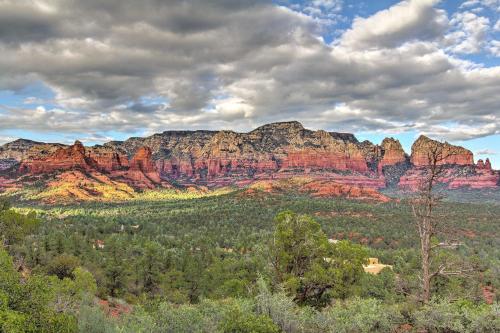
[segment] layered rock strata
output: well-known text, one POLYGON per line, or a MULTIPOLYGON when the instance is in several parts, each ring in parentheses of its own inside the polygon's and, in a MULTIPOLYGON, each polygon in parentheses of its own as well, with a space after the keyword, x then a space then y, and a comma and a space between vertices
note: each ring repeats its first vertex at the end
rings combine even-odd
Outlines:
POLYGON ((265 125, 247 133, 239 133, 231 131, 169 131, 143 138, 131 138, 125 141, 114 141, 91 147, 85 147, 78 141, 73 145, 49 144, 26 140, 18 140, 0 147, 0 172, 8 169, 10 173, 38 175, 71 170, 79 170, 85 172, 98 172, 122 179, 135 187, 148 188, 167 186, 170 181, 183 185, 206 185, 210 186, 245 185, 257 180, 281 179, 305 175, 320 180, 332 180, 339 184, 377 189, 398 184, 402 187, 416 188, 419 178, 429 162, 430 153, 439 149, 441 154, 438 164, 452 171, 440 179, 452 188, 467 186, 477 188, 497 186, 498 171, 493 171, 489 159, 474 164, 472 152, 464 148, 432 140, 422 135, 413 143, 411 156, 407 156, 398 140, 386 137, 379 146, 368 141, 359 142, 353 134, 307 130, 299 122, 284 122, 265 125), (458 167, 468 172, 454 172, 458 167))

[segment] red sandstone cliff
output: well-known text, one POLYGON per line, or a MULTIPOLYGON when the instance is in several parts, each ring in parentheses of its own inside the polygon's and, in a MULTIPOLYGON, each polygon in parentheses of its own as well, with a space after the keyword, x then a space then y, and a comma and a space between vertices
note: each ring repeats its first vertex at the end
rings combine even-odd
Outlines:
POLYGON ((378 172, 382 173, 384 167, 406 162, 406 154, 403 149, 400 142, 392 138, 385 138, 382 142, 381 147, 383 152, 382 157, 378 164, 378 172))
POLYGON ((87 150, 81 142, 77 141, 71 146, 58 148, 54 153, 34 159, 30 159, 22 161, 19 168, 20 173, 33 175, 48 174, 56 172, 60 172, 78 170, 89 173, 93 173, 93 178, 100 172, 108 173, 112 177, 121 178, 131 185, 138 188, 153 188, 162 183, 158 172, 152 158, 151 148, 145 147, 141 147, 136 153, 129 163, 125 154, 108 149, 110 148, 94 147, 87 150))
POLYGON ((472 152, 462 147, 452 145, 446 142, 442 143, 431 139, 422 135, 412 144, 411 161, 415 166, 424 166, 429 164, 429 154, 432 150, 439 149, 440 153, 438 164, 474 165, 472 152))
POLYGON ((351 134, 307 130, 297 121, 264 125, 248 133, 238 133, 230 131, 173 131, 156 134, 146 138, 131 138, 122 142, 110 142, 101 146, 85 147, 77 141, 72 147, 58 144, 48 144, 26 140, 19 140, 0 147, 0 171, 26 173, 36 175, 77 169, 86 172, 100 172, 114 179, 120 179, 135 187, 148 188, 159 186, 168 186, 168 181, 173 180, 180 184, 195 184, 213 186, 248 184, 256 180, 283 179, 304 175, 320 180, 333 180, 340 184, 376 189, 397 184, 401 187, 415 187, 421 167, 425 167, 430 149, 437 146, 441 147, 445 156, 441 162, 453 171, 444 178, 451 188, 466 186, 477 188, 497 186, 498 172, 492 170, 489 159, 474 166, 472 153, 464 148, 437 142, 422 135, 413 145, 410 160, 397 140, 390 138, 384 139, 380 146, 367 141, 360 142, 351 134))
POLYGON ((129 180, 134 187, 145 188, 154 188, 162 183, 161 179, 154 163, 152 159, 152 155, 150 147, 141 147, 130 161, 129 168, 127 171, 119 175, 129 180))
POLYGON ((455 189, 467 187, 472 189, 497 188, 500 180, 500 174, 492 170, 489 158, 485 162, 478 160, 477 166, 473 162, 473 154, 467 149, 447 143, 442 143, 428 138, 421 135, 413 145, 411 159, 414 167, 401 176, 399 182, 398 187, 410 190, 416 190, 422 185, 426 167, 432 159, 432 152, 438 152, 434 155, 438 158, 437 164, 444 167, 437 182, 444 183, 450 189, 455 189))
POLYGON ((477 165, 477 169, 482 170, 487 170, 491 171, 492 169, 491 164, 489 158, 485 158, 487 159, 483 162, 483 160, 481 159, 478 160, 477 165))
POLYGON ((97 166, 94 161, 86 156, 84 145, 79 141, 77 141, 71 146, 57 149, 54 153, 45 157, 23 160, 20 167, 20 172, 27 172, 33 174, 51 173, 57 171, 77 169, 90 170, 97 166))
POLYGON ((115 151, 113 149, 102 147, 92 147, 86 149, 86 156, 94 161, 97 165, 98 169, 102 171, 109 172, 128 168, 129 164, 127 155, 121 152, 115 151))
POLYGON ((303 128, 298 122, 284 123, 265 125, 249 133, 237 133, 229 131, 223 131, 215 133, 204 133, 203 141, 197 140, 195 135, 185 140, 172 140, 163 144, 171 153, 158 161, 157 166, 165 176, 173 178, 215 179, 229 175, 245 177, 256 174, 294 171, 307 172, 316 170, 331 171, 349 171, 366 173, 370 171, 362 152, 354 142, 345 141, 325 131, 310 131, 303 128))

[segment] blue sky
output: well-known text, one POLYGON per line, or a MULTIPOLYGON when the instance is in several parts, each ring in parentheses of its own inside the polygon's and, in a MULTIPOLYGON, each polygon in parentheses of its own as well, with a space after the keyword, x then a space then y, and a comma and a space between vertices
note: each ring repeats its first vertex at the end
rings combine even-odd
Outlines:
POLYGON ((224 0, 192 0, 166 5, 150 0, 138 4, 131 0, 107 0, 106 5, 70 6, 64 1, 6 0, 0 4, 0 137, 0 144, 21 137, 35 140, 68 143, 77 139, 93 144, 174 129, 228 129, 246 131, 268 122, 298 120, 308 128, 355 133, 359 139, 379 143, 386 135, 399 139, 408 153, 412 143, 420 134, 462 145, 472 150, 476 159, 489 157, 496 168, 500 167, 500 31, 499 15, 500 0, 412 0, 404 1, 384 0, 370 1, 326 0, 299 1, 291 0, 228 2, 224 0))

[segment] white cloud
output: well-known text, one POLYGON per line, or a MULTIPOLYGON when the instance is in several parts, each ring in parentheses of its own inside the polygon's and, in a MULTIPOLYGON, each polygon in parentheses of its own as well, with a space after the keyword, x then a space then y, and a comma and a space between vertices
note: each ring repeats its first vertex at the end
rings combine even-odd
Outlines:
POLYGON ((455 125, 448 126, 442 125, 428 126, 426 125, 416 126, 421 128, 420 133, 433 137, 437 138, 441 138, 449 140, 464 140, 496 134, 500 134, 500 121, 496 120, 495 122, 479 126, 455 125))
POLYGON ((447 24, 447 18, 445 12, 432 7, 440 1, 438 0, 408 0, 399 3, 388 9, 379 12, 368 18, 356 18, 353 23, 352 28, 345 33, 342 40, 342 44, 354 48, 363 48, 396 47, 404 43, 416 40, 434 40, 442 37, 442 34, 446 28, 447 24))
POLYGON ((482 149, 484 150, 479 150, 474 153, 477 155, 495 155, 499 153, 493 150, 487 149, 482 149))
MULTIPOLYGON (((329 46, 318 37, 318 19, 298 6, 294 10, 276 5, 264 0, 172 0, 168 2, 156 1, 109 0, 104 4, 93 0, 73 2, 66 0, 38 3, 51 5, 49 11, 31 1, 0 1, 0 87, 18 90, 35 81, 41 81, 55 92, 54 108, 34 99, 27 99, 25 108, 4 108, 0 113, 0 130, 13 129, 67 133, 85 133, 92 138, 105 131, 136 132, 144 130, 148 133, 169 129, 202 128, 229 128, 243 131, 265 122, 296 119, 311 127, 345 131, 423 131, 447 138, 465 139, 498 133, 500 113, 500 66, 488 68, 449 55, 442 45, 449 24, 446 12, 436 8, 437 0, 407 0, 367 18, 357 18, 351 28, 329 46), (158 96, 162 101, 145 103, 144 96, 158 96)), ((452 19, 471 35, 456 35, 453 47, 469 41, 461 50, 471 50, 475 47, 490 47, 492 52, 498 52, 497 44, 474 45, 469 39, 481 41, 481 16, 471 13, 452 19)), ((310 7, 337 15, 342 1, 316 1, 308 3, 310 7)))
POLYGON ((454 14, 450 22, 456 29, 447 36, 448 42, 452 44, 450 48, 453 52, 458 53, 470 54, 479 53, 485 46, 487 34, 490 28, 490 21, 487 17, 479 16, 472 12, 460 12, 454 14))
POLYGON ((500 57, 500 41, 496 40, 493 40, 489 45, 489 49, 490 53, 491 53, 497 57, 500 57))
POLYGON ((45 102, 43 99, 37 97, 31 96, 24 99, 23 104, 41 104, 45 102))
POLYGON ((11 136, 6 136, 0 135, 0 145, 2 145, 6 143, 11 142, 17 139, 11 136))
POLYGON ((495 11, 500 12, 500 0, 469 0, 464 2, 464 3, 460 5, 460 8, 471 8, 476 7, 483 8, 485 7, 495 11))
POLYGON ((497 20, 497 21, 493 29, 496 31, 500 31, 500 20, 497 20))
POLYGON ((290 4, 288 0, 277 0, 277 4, 285 5, 295 11, 306 15, 315 21, 323 31, 327 31, 335 26, 338 22, 344 20, 340 12, 342 11, 344 4, 344 0, 315 0, 298 2, 290 4))

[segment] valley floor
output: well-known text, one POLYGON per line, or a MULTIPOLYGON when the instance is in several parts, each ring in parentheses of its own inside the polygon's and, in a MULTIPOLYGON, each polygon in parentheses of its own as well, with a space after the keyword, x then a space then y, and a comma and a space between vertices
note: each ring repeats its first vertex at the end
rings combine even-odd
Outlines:
MULTIPOLYGON (((33 274, 51 274, 53 268, 62 262, 73 261, 75 266, 83 267, 91 273, 97 284, 96 297, 105 300, 105 306, 116 316, 125 318, 132 309, 141 309, 153 317, 173 304, 190 304, 196 308, 179 308, 171 311, 204 311, 198 307, 209 306, 206 301, 215 302, 232 299, 260 300, 263 292, 258 281, 271 281, 273 272, 269 264, 269 245, 273 235, 275 215, 286 210, 309 215, 319 222, 327 238, 335 240, 346 240, 365 246, 369 256, 393 266, 393 271, 374 276, 368 276, 353 290, 347 304, 385 309, 398 313, 399 319, 390 325, 416 327, 420 324, 414 295, 418 294, 419 286, 418 278, 419 268, 418 240, 410 208, 404 201, 378 202, 353 201, 337 198, 312 198, 307 195, 287 193, 268 193, 258 190, 250 196, 243 190, 222 190, 217 192, 193 192, 151 191, 131 200, 118 203, 85 203, 69 205, 38 205, 14 202, 16 211, 23 213, 35 211, 42 222, 34 234, 26 238, 12 250, 24 257, 24 266, 33 274), (409 313, 410 319, 403 319, 404 307, 415 307, 409 313)), ((477 269, 471 277, 440 279, 434 287, 434 294, 441 299, 462 299, 478 304, 493 302, 500 287, 498 269, 500 261, 500 205, 493 203, 470 203, 444 202, 438 209, 437 214, 446 220, 447 231, 452 232, 458 246, 442 254, 455 261, 473 263, 477 269)))

